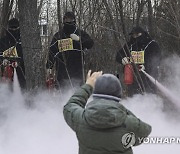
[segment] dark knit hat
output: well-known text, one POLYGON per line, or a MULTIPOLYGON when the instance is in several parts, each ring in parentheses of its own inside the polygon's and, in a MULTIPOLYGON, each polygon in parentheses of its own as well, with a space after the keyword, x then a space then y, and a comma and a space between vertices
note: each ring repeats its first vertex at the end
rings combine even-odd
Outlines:
POLYGON ((64 15, 63 20, 66 18, 71 18, 75 20, 75 14, 72 12, 66 12, 64 15))
POLYGON ((134 34, 135 33, 144 33, 145 31, 143 28, 138 26, 139 27, 134 27, 129 34, 130 35, 134 34))
POLYGON ((19 23, 18 19, 14 18, 13 18, 9 20, 8 23, 8 28, 18 28, 19 27, 19 23))
POLYGON ((121 98, 122 93, 122 89, 121 84, 118 78, 112 74, 104 74, 101 76, 96 80, 94 89, 93 93, 96 94, 100 94, 114 96, 120 98, 121 98))

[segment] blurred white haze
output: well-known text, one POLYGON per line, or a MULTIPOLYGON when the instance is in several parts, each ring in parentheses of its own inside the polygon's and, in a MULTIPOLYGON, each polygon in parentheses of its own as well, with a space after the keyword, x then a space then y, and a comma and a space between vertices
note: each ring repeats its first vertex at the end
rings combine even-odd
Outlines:
MULTIPOLYGON (((4 85, 0 85, 0 154, 78 154, 78 145, 75 134, 65 123, 62 112, 63 106, 74 92, 68 89, 64 96, 59 94, 55 97, 45 92, 39 94, 34 98, 33 105, 29 108, 25 102, 26 96, 21 95, 18 85, 14 85, 16 90, 13 93, 7 90, 8 88, 4 85)), ((150 95, 137 95, 121 102, 141 119, 151 125, 153 130, 150 136, 155 137, 171 137, 180 138, 180 120, 178 115, 173 112, 164 112, 162 100, 159 96, 150 95)), ((180 93, 180 58, 176 56, 165 60, 164 66, 171 72, 166 73, 166 80, 158 81, 167 87, 178 97, 180 93)), ((135 154, 178 154, 180 150, 180 140, 179 144, 175 143, 153 144, 142 144, 139 146, 133 148, 135 154)), ((14 84, 17 84, 16 80, 14 84)), ((176 103, 180 103, 180 101, 176 103)))

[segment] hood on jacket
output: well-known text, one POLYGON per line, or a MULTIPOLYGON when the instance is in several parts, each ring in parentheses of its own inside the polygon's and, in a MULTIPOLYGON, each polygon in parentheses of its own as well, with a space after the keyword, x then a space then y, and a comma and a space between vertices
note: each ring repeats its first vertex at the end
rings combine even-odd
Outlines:
POLYGON ((63 18, 63 25, 64 23, 63 29, 66 35, 67 34, 68 35, 74 33, 75 32, 77 28, 76 25, 76 21, 75 14, 72 12, 66 12, 63 18))
POLYGON ((126 118, 126 112, 122 109, 121 105, 122 106, 119 102, 111 100, 101 98, 97 98, 88 104, 85 110, 84 115, 87 122, 91 127, 104 129, 116 127, 123 125, 124 122, 126 118))
POLYGON ((136 26, 138 27, 133 27, 133 28, 129 34, 130 36, 130 41, 128 42, 132 42, 129 44, 134 44, 135 43, 141 46, 141 45, 145 44, 145 45, 152 40, 152 39, 148 33, 149 32, 145 31, 142 27, 136 26), (142 35, 135 38, 133 38, 133 34, 135 34, 135 33, 139 34, 137 33, 142 33, 142 35))
POLYGON ((6 35, 8 38, 10 40, 16 43, 18 40, 19 42, 20 36, 20 31, 19 24, 19 20, 15 18, 13 18, 9 20, 8 23, 8 30, 6 31, 6 35))

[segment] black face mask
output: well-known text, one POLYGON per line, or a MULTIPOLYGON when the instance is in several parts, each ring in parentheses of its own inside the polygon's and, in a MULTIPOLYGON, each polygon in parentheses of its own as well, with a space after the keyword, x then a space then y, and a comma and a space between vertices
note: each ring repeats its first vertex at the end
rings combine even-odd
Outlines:
POLYGON ((15 39, 19 39, 20 37, 20 29, 12 30, 14 29, 8 29, 8 33, 7 31, 8 36, 12 38, 13 36, 15 39))
POLYGON ((142 34, 141 36, 134 38, 131 36, 130 39, 131 44, 139 42, 137 43, 139 43, 143 41, 144 39, 144 35, 142 34))
POLYGON ((138 42, 142 42, 144 38, 144 37, 143 33, 142 35, 136 38, 137 43, 138 42))
POLYGON ((74 32, 76 29, 76 24, 73 20, 73 22, 65 22, 64 24, 64 28, 63 26, 64 31, 66 34, 70 34, 74 33, 74 32))

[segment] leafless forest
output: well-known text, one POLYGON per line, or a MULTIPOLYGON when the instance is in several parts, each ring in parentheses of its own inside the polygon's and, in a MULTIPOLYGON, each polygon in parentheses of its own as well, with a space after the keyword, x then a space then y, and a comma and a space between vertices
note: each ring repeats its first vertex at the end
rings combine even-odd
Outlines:
POLYGON ((93 48, 85 53, 85 72, 90 68, 93 70, 103 70, 103 72, 116 73, 121 73, 121 66, 115 62, 115 57, 116 53, 129 38, 129 32, 133 26, 141 26, 147 30, 150 34, 159 44, 164 56, 175 54, 180 55, 180 8, 180 0, 0 0, 0 36, 3 36, 6 28, 7 28, 7 20, 13 17, 17 17, 20 21, 21 37, 25 63, 27 83, 29 89, 44 85, 45 78, 45 63, 50 42, 53 35, 58 29, 62 27, 62 19, 64 12, 69 11, 75 12, 79 28, 86 30, 94 40, 95 44, 93 48))

